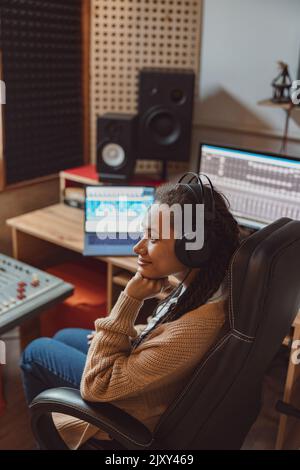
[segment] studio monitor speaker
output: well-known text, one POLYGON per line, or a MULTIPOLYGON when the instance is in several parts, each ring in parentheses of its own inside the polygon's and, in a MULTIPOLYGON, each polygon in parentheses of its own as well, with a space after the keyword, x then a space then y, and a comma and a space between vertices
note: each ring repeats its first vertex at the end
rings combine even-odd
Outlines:
POLYGON ((144 159, 181 161, 185 161, 189 160, 190 154, 190 149, 195 75, 193 70, 187 69, 149 68, 144 68, 140 71, 139 80, 139 103, 138 107, 139 121, 139 158, 144 159))
POLYGON ((132 177, 137 156, 137 142, 138 120, 137 115, 121 113, 107 113, 97 118, 97 170, 100 182, 126 182, 132 177))

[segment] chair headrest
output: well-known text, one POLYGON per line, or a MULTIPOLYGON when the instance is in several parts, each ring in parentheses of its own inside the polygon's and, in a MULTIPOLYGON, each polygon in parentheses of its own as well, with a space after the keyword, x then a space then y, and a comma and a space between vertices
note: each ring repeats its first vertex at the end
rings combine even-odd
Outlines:
POLYGON ((262 316, 267 313, 274 316, 273 322, 278 315, 283 315, 291 308, 295 310, 295 316, 300 303, 299 288, 300 266, 300 221, 295 221, 288 218, 281 218, 244 240, 234 254, 232 258, 229 270, 229 320, 231 328, 245 337, 254 338, 262 316), (275 312, 267 312, 271 305, 275 306, 275 312))

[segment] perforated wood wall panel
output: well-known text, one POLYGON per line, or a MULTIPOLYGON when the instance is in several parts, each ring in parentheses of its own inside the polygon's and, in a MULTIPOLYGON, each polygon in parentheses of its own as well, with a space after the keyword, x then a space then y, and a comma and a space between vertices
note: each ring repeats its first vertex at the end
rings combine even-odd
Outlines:
POLYGON ((201 0, 92 0, 91 20, 91 142, 92 162, 96 157, 96 124, 97 116, 107 112, 136 112, 137 106, 138 80, 138 72, 143 66, 156 67, 191 68, 196 72, 195 89, 195 98, 197 97, 199 68, 201 15, 201 0))
POLYGON ((0 0, 0 45, 2 52, 2 67, 3 79, 6 84, 6 104, 4 108, 4 140, 5 144, 4 155, 7 183, 14 183, 58 172, 60 170, 79 165, 83 163, 82 132, 82 111, 83 107, 82 90, 82 67, 81 0, 0 0))

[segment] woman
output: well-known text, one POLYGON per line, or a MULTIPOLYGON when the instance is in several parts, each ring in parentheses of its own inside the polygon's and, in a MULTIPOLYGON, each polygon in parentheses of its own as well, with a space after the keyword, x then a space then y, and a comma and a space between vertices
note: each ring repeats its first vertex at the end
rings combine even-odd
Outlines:
MULTIPOLYGON (((95 321, 95 332, 77 329, 62 330, 52 338, 41 338, 34 341, 24 351, 21 365, 26 396, 28 403, 39 393, 48 388, 63 386, 80 388, 81 394, 85 400, 95 402, 110 402, 142 421, 152 431, 166 409, 172 402, 189 379, 203 356, 213 345, 224 323, 227 304, 226 276, 230 260, 239 243, 239 231, 237 223, 229 211, 224 197, 214 189, 215 217, 208 227, 211 252, 209 260, 199 268, 188 268, 176 258, 175 249, 174 219, 171 218, 170 237, 161 236, 166 207, 177 203, 183 208, 184 204, 196 204, 193 194, 181 185, 164 184, 157 189, 155 203, 151 207, 144 222, 144 236, 133 248, 138 257, 138 271, 121 293, 109 316, 95 321), (181 283, 157 308, 146 325, 134 325, 144 300, 155 296, 168 286, 168 277, 171 273, 181 283)), ((101 439, 111 439, 106 433, 80 420, 54 413, 54 421, 61 435, 70 448, 76 449, 92 436, 101 439)), ((208 186, 203 189, 208 192, 208 186)))

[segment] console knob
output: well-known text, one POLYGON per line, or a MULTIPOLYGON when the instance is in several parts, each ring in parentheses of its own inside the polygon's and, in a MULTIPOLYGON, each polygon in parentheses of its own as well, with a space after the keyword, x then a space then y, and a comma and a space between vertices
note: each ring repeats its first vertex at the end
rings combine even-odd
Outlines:
POLYGON ((33 273, 32 275, 31 286, 35 287, 39 286, 40 282, 39 278, 37 273, 33 273))

